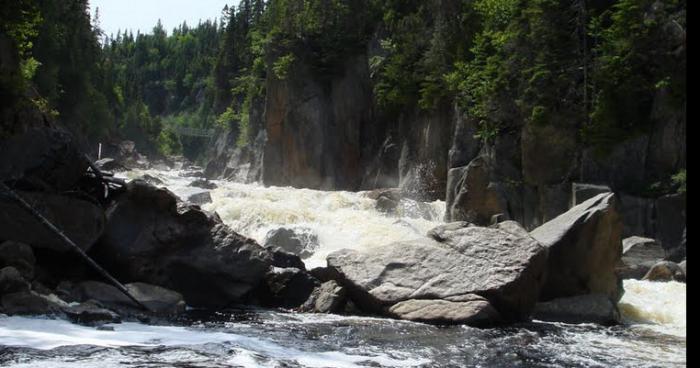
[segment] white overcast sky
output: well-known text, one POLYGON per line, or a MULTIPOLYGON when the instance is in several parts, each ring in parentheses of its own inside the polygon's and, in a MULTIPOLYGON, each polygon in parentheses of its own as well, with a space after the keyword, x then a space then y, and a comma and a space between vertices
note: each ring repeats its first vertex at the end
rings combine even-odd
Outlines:
POLYGON ((173 28, 185 21, 189 25, 196 26, 199 20, 214 19, 220 19, 221 11, 225 5, 236 5, 240 0, 89 0, 92 15, 94 16, 95 8, 99 8, 100 24, 106 35, 116 35, 117 30, 131 29, 135 34, 138 29, 143 33, 150 33, 159 18, 169 35, 173 28))

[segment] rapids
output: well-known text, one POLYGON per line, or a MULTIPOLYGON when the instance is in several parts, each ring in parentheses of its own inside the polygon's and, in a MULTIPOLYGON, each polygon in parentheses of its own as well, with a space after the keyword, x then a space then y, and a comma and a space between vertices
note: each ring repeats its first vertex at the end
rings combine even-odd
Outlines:
MULTIPOLYGON (((441 327, 377 318, 305 314, 247 308, 223 311, 212 315, 190 310, 182 319, 163 325, 125 323, 110 325, 113 330, 99 330, 50 319, 0 316, 0 366, 19 367, 404 367, 679 367, 686 366, 686 284, 676 282, 662 283, 627 280, 623 284, 626 291, 619 305, 625 324, 612 327, 583 324, 575 325, 534 321, 504 328, 478 329, 463 326, 441 327)), ((310 267, 325 265, 325 255, 340 248, 364 249, 394 241, 416 238, 441 222, 444 202, 424 204, 403 200, 395 217, 378 212, 365 193, 330 192, 215 181, 219 188, 211 191, 212 203, 203 206, 206 210, 216 211, 226 223, 238 232, 262 242, 269 230, 282 226, 308 228, 317 233, 320 246, 317 252, 304 262, 310 267)), ((122 177, 134 178, 146 173, 163 180, 168 188, 182 198, 204 190, 187 186, 194 179, 180 176, 180 171, 121 172, 122 177)))

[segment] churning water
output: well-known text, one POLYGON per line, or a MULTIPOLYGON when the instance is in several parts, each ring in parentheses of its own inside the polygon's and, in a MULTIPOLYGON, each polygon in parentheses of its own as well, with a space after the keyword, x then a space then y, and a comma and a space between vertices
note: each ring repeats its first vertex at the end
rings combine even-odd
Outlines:
MULTIPOLYGON (((110 325, 114 331, 99 330, 50 319, 0 316, 0 366, 25 367, 388 367, 681 367, 686 365, 686 285, 677 282, 661 283, 627 280, 623 282, 626 292, 619 305, 626 324, 612 327, 585 324, 575 325, 535 321, 503 328, 479 329, 462 326, 442 327, 378 318, 304 314, 254 309, 229 310, 211 315, 192 311, 180 320, 161 325, 126 323, 110 325)), ((219 188, 210 192, 213 202, 202 207, 219 213, 223 221, 240 233, 262 242, 269 231, 281 226, 302 228, 317 233, 319 245, 317 252, 304 262, 310 267, 324 265, 327 253, 343 248, 361 249, 419 237, 438 224, 444 212, 444 202, 424 203, 402 201, 396 215, 389 216, 375 209, 375 202, 363 193, 317 191, 215 181, 219 188)), ((179 172, 148 171, 182 198, 202 190, 186 186, 194 179, 180 176, 179 172)), ((135 171, 124 174, 132 178, 144 173, 135 171)))

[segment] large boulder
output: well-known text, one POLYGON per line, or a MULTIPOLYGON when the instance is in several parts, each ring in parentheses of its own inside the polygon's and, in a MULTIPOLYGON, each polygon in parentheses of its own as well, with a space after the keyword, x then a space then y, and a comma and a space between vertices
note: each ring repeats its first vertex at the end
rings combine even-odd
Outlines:
POLYGON ((295 268, 284 268, 274 267, 266 274, 266 284, 268 293, 265 297, 265 303, 269 305, 278 306, 286 308, 295 308, 300 306, 307 301, 314 290, 319 284, 309 273, 301 269, 295 268))
POLYGON ((79 181, 89 167, 89 161, 81 152, 72 135, 67 131, 43 122, 35 124, 38 126, 28 126, 36 123, 23 121, 23 124, 28 125, 24 130, 8 137, 0 137, 0 181, 16 181, 24 187, 41 188, 50 188, 57 191, 71 190, 79 181))
POLYGON ((488 315, 492 324, 502 320, 510 321, 527 319, 535 304, 545 275, 548 251, 515 222, 506 221, 489 228, 470 226, 443 232, 443 242, 427 238, 395 243, 371 249, 362 253, 351 250, 342 250, 330 254, 327 259, 329 268, 335 272, 343 285, 347 287, 352 301, 365 311, 416 320, 469 323, 477 320, 479 325, 487 324, 481 317, 488 315), (450 313, 450 306, 459 308, 460 312, 455 315, 449 314, 440 315, 439 311, 450 313), (429 307, 422 301, 415 300, 435 300, 435 306, 429 307), (483 303, 489 303, 498 313, 498 318, 483 303), (420 310, 431 312, 422 318, 416 314, 420 310), (472 310, 473 316, 469 316, 466 310, 472 310), (460 304, 448 304, 441 301, 447 301, 460 304), (477 301, 475 295, 483 297, 477 301))
POLYGON ((618 274, 624 279, 641 279, 648 271, 652 266, 664 258, 665 252, 658 242, 653 239, 636 236, 632 236, 623 240, 623 253, 621 261, 622 263, 618 270, 618 274))
MULTIPOLYGON (((98 204, 79 198, 45 192, 34 192, 16 191, 17 194, 29 203, 49 221, 61 230, 69 238, 86 252, 95 243, 104 230, 105 222, 104 211, 98 204)), ((36 248, 46 248, 61 251, 70 251, 69 247, 57 236, 25 209, 15 202, 11 201, 0 201, 0 239, 12 240, 32 245, 36 248)))
POLYGON ((270 254, 253 240, 237 234, 224 224, 217 215, 179 201, 175 195, 166 189, 155 187, 140 181, 132 181, 127 186, 127 190, 107 211, 108 221, 104 235, 93 253, 98 261, 124 281, 145 282, 169 288, 181 293, 190 305, 201 307, 222 307, 234 302, 241 302, 246 295, 261 283, 272 262, 270 254))
POLYGON ((622 250, 622 222, 616 207, 616 197, 611 193, 602 193, 571 209, 565 213, 535 229, 529 234, 549 249, 547 280, 542 290, 541 300, 547 301, 552 299, 594 293, 602 293, 617 302, 623 294, 622 281, 616 274, 615 269, 621 258, 622 250))
POLYGON ((284 227, 269 231, 266 235, 264 242, 265 248, 272 249, 280 249, 286 252, 297 255, 303 259, 311 257, 318 248, 319 244, 318 236, 312 229, 306 228, 284 228, 284 227))

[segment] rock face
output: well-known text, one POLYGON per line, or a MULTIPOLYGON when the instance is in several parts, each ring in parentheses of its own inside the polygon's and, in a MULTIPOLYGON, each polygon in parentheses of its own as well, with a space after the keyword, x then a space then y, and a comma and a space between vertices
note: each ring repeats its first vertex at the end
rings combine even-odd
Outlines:
POLYGON ((319 78, 314 73, 311 66, 301 60, 292 64, 287 79, 277 79, 274 72, 268 73, 264 122, 267 139, 264 147, 262 178, 266 185, 337 189, 356 189, 360 183, 361 127, 370 122, 371 100, 371 89, 367 59, 365 54, 347 58, 337 77, 326 79, 319 78))
POLYGON ((620 314, 615 302, 609 299, 607 295, 599 294, 590 294, 564 298, 560 298, 537 304, 534 313, 533 318, 540 320, 578 324, 579 323, 595 323, 605 325, 613 325, 619 323, 621 320, 620 314))
MULTIPOLYGON (((99 205, 82 199, 43 192, 31 192, 17 191, 17 194, 30 203, 51 222, 64 232, 73 241, 84 250, 88 250, 101 235, 105 225, 105 219, 103 210, 99 205)), ((70 249, 57 237, 26 210, 14 202, 0 201, 0 239, 13 240, 28 244, 38 248, 47 248, 59 251, 66 251, 70 249)))
POLYGON ((634 236, 623 240, 623 246, 622 265, 618 270, 619 275, 624 279, 632 278, 635 279, 641 279, 648 271, 655 264, 664 258, 665 253, 662 247, 653 239, 634 236))
POLYGON ((621 258, 622 250, 622 222, 616 208, 616 197, 611 193, 597 195, 532 231, 531 235, 538 241, 549 249, 548 276, 540 298, 544 301, 565 297, 595 293, 600 293, 606 295, 615 302, 619 300, 623 293, 622 284, 615 272, 615 268, 621 258))
POLYGON ((269 253, 252 240, 238 235, 220 221, 218 216, 178 201, 175 195, 164 189, 159 189, 141 181, 132 181, 127 186, 127 190, 107 211, 108 221, 105 232, 94 252, 96 259, 124 282, 137 281, 163 286, 181 293, 190 305, 205 307, 222 307, 234 302, 240 302, 248 292, 260 284, 272 261, 269 253))
POLYGON ((467 167, 451 169, 448 175, 448 187, 454 200, 447 201, 451 204, 447 210, 446 221, 466 221, 481 225, 489 225, 492 216, 507 212, 507 206, 506 201, 499 189, 498 184, 491 181, 489 163, 486 158, 481 157, 471 161, 467 167))
POLYGON ((534 306, 545 278, 547 251, 515 222, 507 221, 490 228, 478 227, 465 227, 454 231, 442 242, 427 238, 411 241, 394 243, 361 253, 350 250, 343 250, 330 254, 327 259, 329 268, 338 273, 342 284, 347 287, 353 302, 365 311, 419 319, 416 314, 418 310, 431 311, 429 320, 443 322, 456 321, 455 315, 439 315, 438 311, 449 312, 449 305, 441 302, 433 307, 427 307, 424 301, 417 302, 412 300, 432 300, 459 303, 459 321, 468 322, 467 310, 473 311, 475 320, 484 323, 480 316, 495 316, 482 303, 488 303, 498 312, 499 318, 490 321, 494 323, 501 319, 509 321, 526 319, 534 306), (412 301, 396 307, 400 302, 412 301), (475 294, 486 299, 475 299, 475 294))

